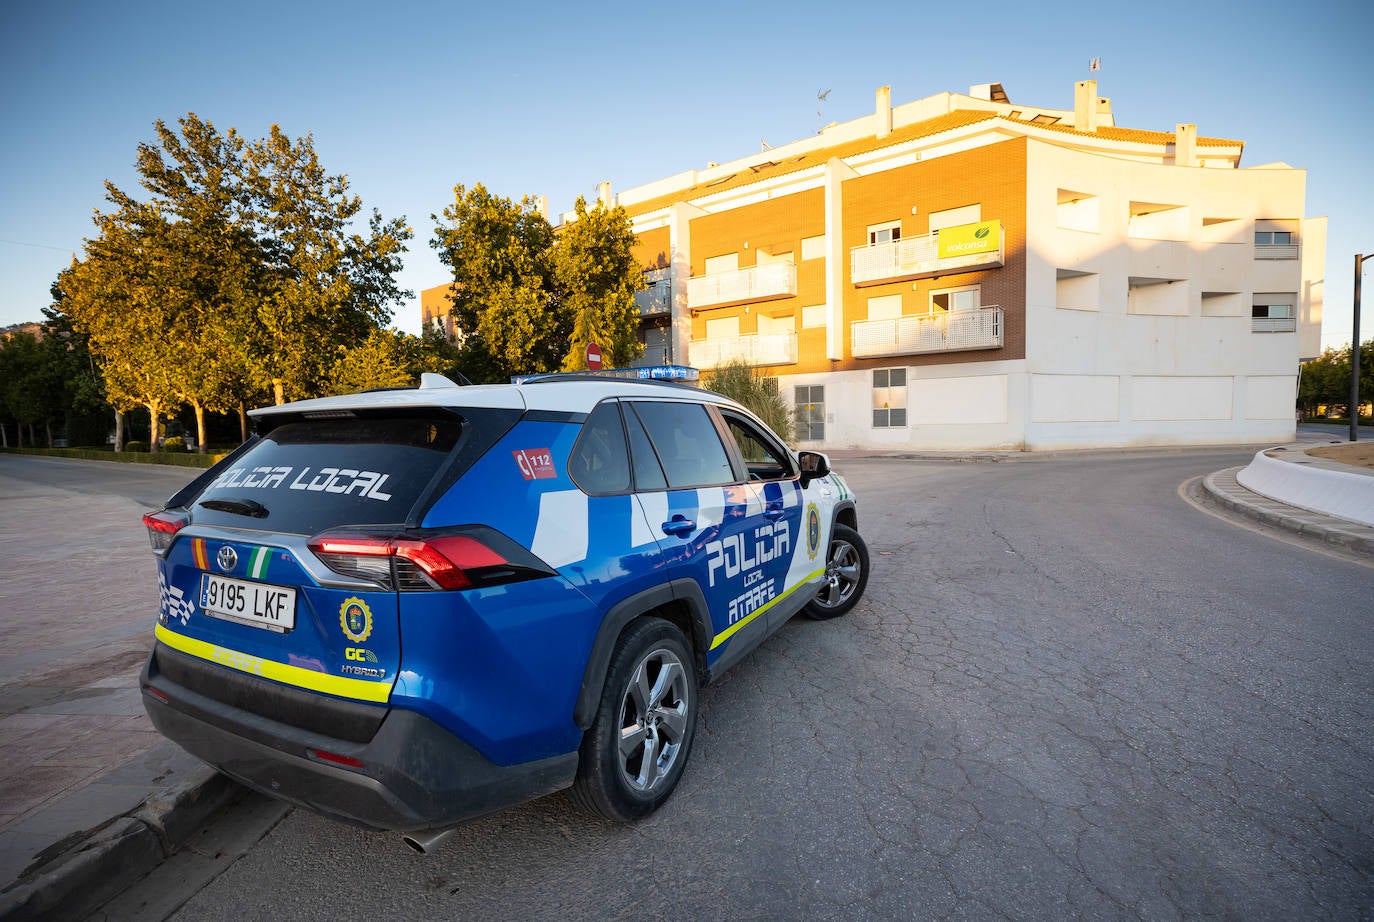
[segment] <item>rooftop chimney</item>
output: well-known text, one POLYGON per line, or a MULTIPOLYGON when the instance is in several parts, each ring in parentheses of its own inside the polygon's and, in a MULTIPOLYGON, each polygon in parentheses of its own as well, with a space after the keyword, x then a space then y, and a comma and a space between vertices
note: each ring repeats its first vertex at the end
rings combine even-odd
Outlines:
POLYGON ((537 195, 534 201, 535 212, 539 215, 546 218, 548 217, 548 197, 544 195, 537 195))
POLYGON ((607 210, 613 206, 611 187, 611 181, 604 181, 598 184, 598 200, 607 210))
POLYGON ((1176 125, 1174 164, 1181 166, 1198 166, 1196 152, 1197 128, 1195 124, 1188 124, 1180 123, 1176 125))
POLYGON ((1074 128, 1079 131, 1096 132, 1098 125, 1098 102, 1096 81, 1092 80, 1078 81, 1075 85, 1074 110, 1074 128))
POLYGON ((890 134, 892 126, 891 91, 890 86, 882 86, 876 90, 875 107, 875 113, 877 124, 876 137, 883 138, 890 134))

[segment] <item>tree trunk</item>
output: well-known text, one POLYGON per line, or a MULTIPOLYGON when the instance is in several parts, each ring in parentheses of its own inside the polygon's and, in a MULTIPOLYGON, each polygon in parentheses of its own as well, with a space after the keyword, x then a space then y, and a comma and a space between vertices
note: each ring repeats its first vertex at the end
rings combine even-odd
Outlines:
POLYGON ((246 412, 246 408, 242 401, 238 406, 238 410, 241 434, 241 443, 248 441, 248 422, 246 412))
POLYGON ((0 423, 0 447, 7 448, 9 447, 7 433, 7 429, 3 423, 0 423))
POLYGON ((202 404, 193 402, 193 406, 196 418, 198 444, 197 449, 198 453, 204 454, 206 451, 206 434, 204 408, 202 404))
POLYGON ((160 450, 161 439, 160 438, 160 419, 159 417, 161 402, 154 400, 148 402, 146 405, 150 415, 150 423, 149 450, 155 452, 160 450))
POLYGON ((287 402, 284 395, 284 382, 280 379, 273 379, 273 386, 275 405, 281 405, 287 402))
POLYGON ((119 409, 115 409, 115 437, 114 450, 118 453, 123 451, 124 445, 125 412, 119 409))
POLYGON ((52 430, 51 419, 45 419, 45 432, 47 440, 47 447, 51 450, 54 446, 54 442, 52 430))
POLYGON ((20 449, 24 448, 23 437, 23 424, 16 419, 16 434, 17 436, 16 447, 20 449))

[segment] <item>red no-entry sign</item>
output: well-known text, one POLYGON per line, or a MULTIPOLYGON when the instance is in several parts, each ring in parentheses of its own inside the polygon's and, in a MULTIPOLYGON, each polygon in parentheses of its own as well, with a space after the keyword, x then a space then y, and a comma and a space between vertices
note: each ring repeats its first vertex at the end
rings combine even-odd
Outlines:
POLYGON ((587 345, 586 352, 586 363, 589 370, 600 370, 602 367, 602 350, 598 344, 592 342, 587 345))

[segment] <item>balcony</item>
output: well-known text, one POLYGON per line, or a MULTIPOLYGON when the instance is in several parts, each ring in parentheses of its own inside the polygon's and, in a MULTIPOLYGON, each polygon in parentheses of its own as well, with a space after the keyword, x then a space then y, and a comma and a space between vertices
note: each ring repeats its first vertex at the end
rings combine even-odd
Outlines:
POLYGON ((851 325, 851 354, 857 358, 863 358, 1000 348, 1003 344, 1003 310, 998 306, 985 306, 976 310, 910 315, 888 320, 859 321, 851 325))
POLYGON ((692 341, 690 345, 691 364, 700 369, 713 368, 740 358, 753 366, 796 364, 796 333, 780 334, 752 334, 735 337, 692 341))
POLYGON ((775 262, 762 265, 690 278, 688 282, 688 303, 693 311, 736 304, 759 302, 795 296, 797 291, 796 267, 793 263, 775 262))
POLYGON ((1004 243, 1000 220, 945 229, 931 234, 853 248, 851 252, 851 280, 856 287, 944 275, 977 269, 998 268, 1004 264, 1004 243), (961 234, 968 228, 988 227, 991 232, 978 240, 977 248, 969 252, 951 254, 947 243, 945 256, 941 257, 940 233, 961 234))
POLYGON ((1252 333, 1287 333, 1296 331, 1296 318, 1286 317, 1261 318, 1257 317, 1251 319, 1252 333))
POLYGON ((672 305, 671 284, 665 280, 651 284, 646 288, 636 293, 634 297, 641 317, 649 317, 666 316, 671 314, 672 305))
POLYGON ((631 367, 650 367, 670 364, 668 346, 646 346, 640 357, 631 363, 631 367))
POLYGON ((1295 260, 1299 258, 1299 244, 1256 244, 1254 248, 1256 260, 1295 260))

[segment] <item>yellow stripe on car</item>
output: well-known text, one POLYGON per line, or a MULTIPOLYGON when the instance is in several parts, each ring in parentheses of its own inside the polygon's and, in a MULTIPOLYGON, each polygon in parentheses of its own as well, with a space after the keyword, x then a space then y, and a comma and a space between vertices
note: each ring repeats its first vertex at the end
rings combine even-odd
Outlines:
POLYGON ((156 638, 169 647, 182 653, 239 671, 309 690, 361 701, 385 703, 389 698, 393 683, 363 680, 336 676, 282 663, 233 650, 175 633, 159 623, 155 628, 156 638))
POLYGON ((715 636, 710 645, 710 649, 714 649, 725 642, 738 631, 758 617, 798 590, 809 587, 812 580, 824 575, 826 571, 822 568, 807 575, 796 585, 792 589, 773 599, 750 614, 715 636))

